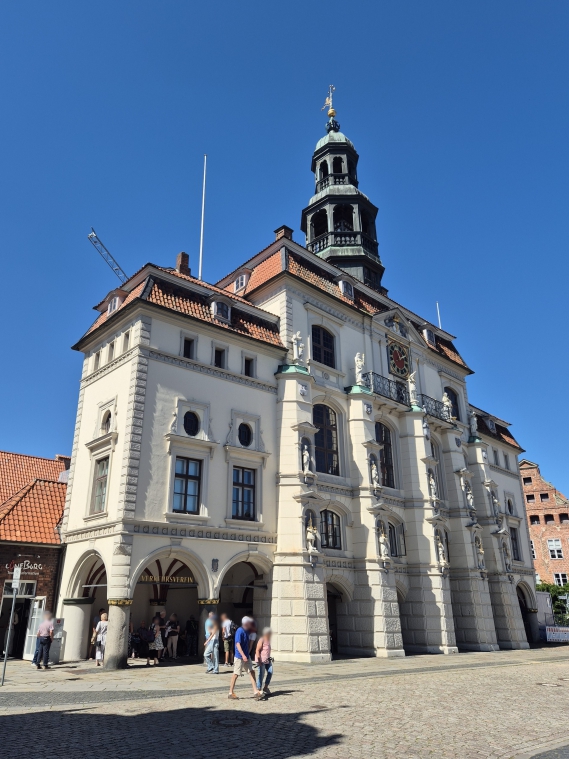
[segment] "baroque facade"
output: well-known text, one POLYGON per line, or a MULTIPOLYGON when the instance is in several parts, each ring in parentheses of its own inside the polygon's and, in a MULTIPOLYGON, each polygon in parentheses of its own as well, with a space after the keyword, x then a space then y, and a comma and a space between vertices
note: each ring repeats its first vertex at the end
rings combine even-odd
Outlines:
POLYGON ((550 583, 562 586, 569 582, 569 500, 549 482, 542 477, 539 465, 524 458, 519 465, 521 479, 526 506, 530 537, 530 544, 536 576, 536 582, 550 583))
POLYGON ((323 662, 336 654, 397 657, 409 652, 447 653, 527 647, 535 626, 534 576, 516 457, 522 450, 502 420, 469 404, 466 380, 471 371, 455 347, 453 336, 390 299, 384 285, 375 227, 377 209, 357 186, 358 154, 330 111, 326 135, 318 142, 312 161, 316 191, 301 215, 306 247, 294 241, 290 227, 280 227, 272 243, 214 286, 191 276, 186 254, 179 254, 175 268, 147 264, 97 306, 100 316, 75 347, 84 359, 63 532, 66 548, 59 612, 65 621, 65 659, 79 659, 86 655, 92 606, 110 605, 106 666, 123 666, 126 656, 126 629, 163 607, 185 619, 224 610, 237 619, 247 611, 274 630, 274 652, 280 660, 323 662))

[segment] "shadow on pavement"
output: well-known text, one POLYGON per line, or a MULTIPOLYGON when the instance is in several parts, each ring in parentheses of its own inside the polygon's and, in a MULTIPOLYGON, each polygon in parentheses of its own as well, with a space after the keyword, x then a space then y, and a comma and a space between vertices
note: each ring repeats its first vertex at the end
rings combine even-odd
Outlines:
MULTIPOLYGON (((311 712, 263 713, 247 711, 234 704, 232 708, 214 709, 210 707, 175 709, 168 711, 149 711, 131 716, 112 714, 91 714, 76 710, 35 712, 28 714, 12 714, 0 717, 0 742, 4 745, 16 735, 31 737, 18 752, 19 759, 43 756, 55 756, 59 759, 75 759, 89 755, 115 757, 125 759, 171 755, 196 759, 233 759, 237 757, 263 756, 272 759, 284 759, 309 755, 325 747, 338 744, 342 734, 325 735, 302 719, 311 712)), ((164 699, 157 692, 156 701, 163 709, 164 699)))

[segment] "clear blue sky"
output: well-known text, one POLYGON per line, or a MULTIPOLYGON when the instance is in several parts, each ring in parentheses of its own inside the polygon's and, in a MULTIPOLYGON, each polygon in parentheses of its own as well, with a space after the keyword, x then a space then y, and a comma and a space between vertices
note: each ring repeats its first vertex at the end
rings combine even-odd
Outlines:
POLYGON ((569 4, 564 0, 421 0, 413 2, 226 2, 207 3, 130 1, 86 3, 4 2, 0 11, 0 241, 2 256, 2 344, 0 448, 48 456, 70 452, 82 357, 69 349, 95 318, 91 308, 118 282, 85 238, 92 225, 128 274, 148 261, 173 266, 177 252, 186 250, 197 270, 202 156, 209 153, 204 277, 213 282, 268 244, 277 225, 288 224, 299 233, 300 212, 313 190, 310 160, 316 141, 324 134, 325 115, 320 111, 329 82, 336 85, 338 120, 360 153, 360 188, 379 206, 378 231, 386 285, 394 298, 432 321, 439 299, 444 328, 458 336, 457 345, 476 373, 468 382, 471 402, 510 421, 514 433, 545 476, 569 495, 567 452, 569 413, 566 321, 569 164, 569 4))

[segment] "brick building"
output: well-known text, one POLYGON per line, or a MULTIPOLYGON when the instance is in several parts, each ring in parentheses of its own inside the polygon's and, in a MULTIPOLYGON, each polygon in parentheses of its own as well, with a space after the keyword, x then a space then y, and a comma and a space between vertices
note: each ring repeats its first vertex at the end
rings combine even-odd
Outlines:
POLYGON ((10 655, 20 658, 31 658, 35 647, 35 634, 43 608, 54 608, 61 563, 62 548, 59 530, 63 512, 67 485, 67 474, 70 458, 64 456, 48 459, 0 451, 0 586, 2 593, 0 604, 0 651, 4 651, 13 595, 5 592, 16 565, 21 565, 21 580, 16 600, 14 633, 10 645, 10 655))
POLYGON ((569 580, 569 500, 550 483, 542 477, 538 464, 525 459, 522 459, 519 466, 526 506, 532 551, 537 582, 544 582, 565 586, 569 580))

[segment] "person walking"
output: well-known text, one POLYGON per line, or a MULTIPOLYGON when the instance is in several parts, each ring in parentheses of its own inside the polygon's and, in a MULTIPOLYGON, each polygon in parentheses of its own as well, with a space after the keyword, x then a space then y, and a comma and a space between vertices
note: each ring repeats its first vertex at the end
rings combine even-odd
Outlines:
POLYGON ((226 613, 221 614, 221 626, 224 649, 225 657, 225 666, 228 667, 232 666, 233 650, 233 638, 235 630, 235 625, 226 613))
POLYGON ((94 659, 96 654, 96 628, 101 619, 101 614, 105 613, 105 609, 101 608, 98 613, 98 614, 93 617, 92 626, 92 634, 90 647, 89 654, 89 660, 94 659))
POLYGON ((153 620, 152 627, 154 638, 149 644, 149 657, 154 659, 154 665, 159 664, 164 648, 161 631, 160 620, 159 616, 153 620))
POLYGON ((186 624, 186 656, 198 657, 198 623, 192 614, 186 624))
POLYGON ((256 686, 258 691, 260 691, 265 695, 270 695, 269 684, 272 678, 273 672, 273 660, 271 657, 271 638, 272 632, 271 628, 267 627, 263 629, 262 635, 257 643, 255 660, 258 666, 256 686), (263 680, 266 674, 264 686, 263 685, 263 680))
POLYGON ((96 636, 96 658, 97 666, 101 666, 104 661, 104 657, 108 625, 108 615, 104 612, 103 612, 95 630, 96 636))
POLYGON ((248 632, 251 628, 253 621, 250 617, 243 617, 241 626, 237 630, 235 634, 234 667, 228 698, 231 700, 239 700, 234 691, 235 685, 239 676, 241 676, 246 672, 248 672, 251 682, 255 698, 259 699, 263 698, 263 694, 257 689, 255 679, 252 670, 251 660, 249 654, 249 637, 248 632))
POLYGON ((178 639, 180 631, 180 626, 177 615, 172 613, 166 627, 167 631, 167 647, 169 656, 173 659, 177 659, 177 651, 178 639))
POLYGON ((36 666, 38 670, 41 669, 40 663, 43 658, 43 666, 44 670, 49 669, 49 654, 54 632, 53 617, 50 611, 46 611, 43 616, 43 620, 38 629, 37 636, 40 644, 39 649, 39 653, 36 666))
POLYGON ((219 627, 216 619, 214 619, 210 629, 210 635, 206 640, 204 645, 205 647, 204 657, 207 663, 206 674, 212 673, 215 674, 219 674, 219 627))
MULTIPOLYGON (((211 611, 205 621, 204 627, 205 639, 206 643, 208 641, 210 636, 212 627, 215 621, 216 617, 215 612, 211 611)), ((205 650, 204 652, 204 663, 207 667, 208 662, 205 656, 205 650)))
POLYGON ((166 611, 163 609, 157 617, 160 627, 161 638, 163 646, 159 657, 162 661, 164 658, 166 653, 167 639, 168 635, 167 624, 166 611))

